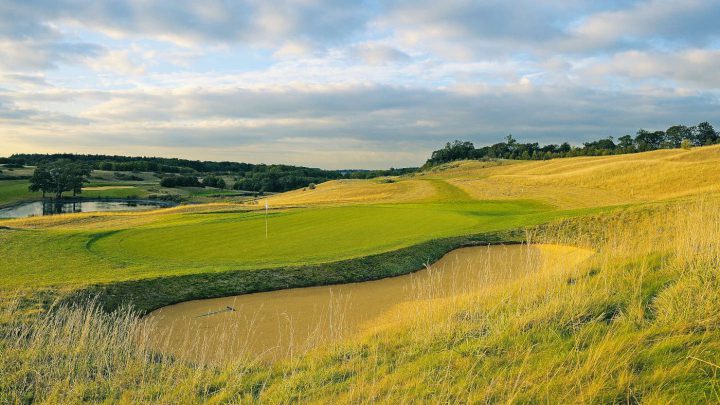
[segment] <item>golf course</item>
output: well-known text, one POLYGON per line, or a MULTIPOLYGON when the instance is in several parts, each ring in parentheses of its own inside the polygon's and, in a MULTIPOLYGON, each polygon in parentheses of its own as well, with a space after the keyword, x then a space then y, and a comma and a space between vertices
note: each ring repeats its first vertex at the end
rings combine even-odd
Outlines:
POLYGON ((0 253, 7 259, 0 270, 6 288, 30 287, 75 288, 94 284, 242 270, 247 271, 329 263, 386 253, 440 239, 522 229, 558 219, 593 214, 633 205, 640 206, 720 191, 720 146, 689 150, 664 150, 633 155, 560 159, 543 162, 500 161, 451 163, 425 172, 394 178, 371 180, 340 180, 323 183, 313 190, 302 189, 255 200, 247 203, 185 205, 174 208, 138 213, 92 213, 7 220, 2 222, 0 253))
MULTIPOLYGON (((709 311, 720 299, 716 270, 720 212, 720 145, 609 156, 564 158, 538 161, 507 160, 455 161, 400 176, 333 180, 289 192, 134 212, 90 212, 0 220, 0 268, 3 327, 0 400, 14 402, 24 395, 45 401, 196 402, 248 401, 282 403, 312 399, 323 402, 339 395, 347 402, 398 401, 410 394, 452 402, 497 399, 566 401, 578 397, 611 401, 629 395, 662 402, 679 398, 690 401, 712 399, 720 381, 712 372, 720 357, 717 311, 709 311), (161 344, 193 341, 166 334, 174 327, 152 322, 156 310, 174 304, 186 305, 201 316, 217 314, 214 305, 230 318, 240 308, 263 309, 263 294, 293 288, 277 299, 280 314, 303 308, 321 308, 313 318, 309 310, 297 312, 310 328, 298 336, 314 336, 313 323, 322 320, 323 330, 338 330, 326 317, 334 302, 314 298, 333 294, 361 294, 349 319, 360 319, 366 325, 341 338, 330 332, 334 339, 310 345, 288 357, 234 356, 217 341, 211 345, 225 353, 199 361, 161 344), (550 245, 545 261, 558 252, 583 251, 581 258, 563 262, 499 276, 498 264, 484 267, 484 274, 494 274, 475 289, 412 298, 406 290, 402 298, 381 307, 374 298, 393 296, 393 283, 380 289, 333 290, 332 285, 383 279, 416 272, 462 247, 520 243, 550 245), (240 296, 208 306, 198 300, 240 296), (314 295, 301 287, 329 286, 314 295), (683 381, 668 388, 666 380, 683 381)), ((0 196, 20 195, 22 180, 0 181, 0 196)), ((94 185, 87 192, 125 192, 128 188, 94 185)), ((257 346, 267 351, 268 341, 257 346)))

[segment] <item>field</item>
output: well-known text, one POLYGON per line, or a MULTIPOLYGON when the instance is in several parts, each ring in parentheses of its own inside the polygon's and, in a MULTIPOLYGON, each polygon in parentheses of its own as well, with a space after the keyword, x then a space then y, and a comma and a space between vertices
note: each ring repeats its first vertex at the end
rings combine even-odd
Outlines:
MULTIPOLYGON (((266 240, 264 200, 255 203, 190 205, 144 213, 88 214, 0 221, 0 245, 4 331, 0 360, 0 402, 31 398, 49 401, 202 402, 401 402, 409 398, 437 402, 703 402, 720 400, 720 336, 718 328, 720 241, 720 146, 682 150, 666 150, 633 155, 560 159, 543 162, 459 162, 415 175, 376 180, 336 181, 271 197, 266 240), (133 312, 104 313, 102 297, 89 306, 59 309, 46 318, 27 315, 28 303, 39 290, 61 295, 103 284, 114 302, 126 298, 177 293, 176 300, 214 296, 211 290, 244 280, 242 274, 257 274, 279 283, 245 285, 247 291, 333 282, 346 270, 348 282, 362 279, 364 270, 378 277, 417 269, 418 264, 463 244, 518 239, 534 241, 586 247, 598 252, 580 267, 564 267, 500 283, 461 298, 426 300, 400 310, 366 334, 269 365, 250 360, 204 367, 159 356, 138 335, 146 326, 133 312), (29 322, 16 325, 14 320, 29 317, 29 322), (295 274, 308 276, 304 284, 295 274)), ((144 311, 174 299, 145 302, 144 311)))
MULTIPOLYGON (((77 195, 78 198, 94 198, 143 199, 153 196, 177 196, 188 202, 203 203, 203 202, 242 201, 248 198, 235 190, 221 190, 213 188, 195 188, 191 187, 175 188, 165 188, 160 186, 160 178, 153 173, 145 172, 118 172, 98 170, 94 170, 83 188, 83 192, 77 195), (116 173, 137 177, 141 180, 124 180, 116 178, 116 173)), ((25 167, 20 169, 15 169, 11 172, 5 169, 0 177, 0 208, 11 206, 18 203, 37 200, 41 200, 41 193, 28 191, 29 182, 26 178, 32 175, 34 167, 25 167), (21 179, 4 179, 3 176, 21 176, 21 179)), ((230 177, 226 180, 231 183, 230 177)), ((66 192, 65 196, 71 195, 66 192)), ((0 166, 1 171, 4 166, 0 166)))

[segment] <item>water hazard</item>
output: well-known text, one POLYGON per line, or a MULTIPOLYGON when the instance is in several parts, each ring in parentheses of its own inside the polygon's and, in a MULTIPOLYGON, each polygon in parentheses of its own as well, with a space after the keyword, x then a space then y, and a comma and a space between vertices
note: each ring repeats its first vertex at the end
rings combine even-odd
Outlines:
POLYGON ((81 201, 77 200, 56 202, 50 201, 39 201, 22 204, 8 208, 0 209, 0 218, 21 218, 35 216, 52 215, 72 213, 89 212, 126 211, 133 211, 144 210, 175 205, 164 202, 160 202, 144 200, 85 200, 81 201))
MULTIPOLYGON (((292 289, 222 298, 190 301, 162 308, 148 315, 147 321, 154 324, 153 345, 162 351, 202 361, 245 359, 276 359, 295 355, 317 346, 351 336, 371 327, 391 311, 409 302, 463 295, 490 286, 528 276, 550 267, 575 266, 590 255, 589 251, 567 246, 545 245, 510 245, 461 248, 451 252, 426 269, 408 275, 361 283, 292 289)), ((400 310, 403 316, 414 316, 400 310)))

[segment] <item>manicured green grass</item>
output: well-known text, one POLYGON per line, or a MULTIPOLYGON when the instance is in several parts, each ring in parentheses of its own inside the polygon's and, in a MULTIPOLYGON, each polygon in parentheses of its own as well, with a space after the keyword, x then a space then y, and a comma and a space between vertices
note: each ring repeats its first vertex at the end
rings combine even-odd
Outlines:
POLYGON ((269 238, 265 239, 265 216, 263 212, 157 213, 161 218, 143 223, 131 222, 91 231, 66 226, 61 229, 0 230, 0 256, 8 258, 0 267, 0 275, 8 287, 23 286, 79 285, 163 276, 326 263, 395 250, 433 239, 508 229, 541 223, 560 216, 580 213, 555 211, 550 207, 533 201, 477 202, 449 204, 406 204, 363 206, 320 207, 272 212, 267 216, 269 238))
POLYGON ((129 188, 116 189, 96 190, 85 190, 78 196, 84 198, 146 198, 150 193, 144 188, 136 186, 129 188))
POLYGON ((0 180, 0 207, 8 205, 21 201, 35 199, 41 197, 41 193, 34 193, 29 191, 28 188, 29 182, 26 180, 0 180))

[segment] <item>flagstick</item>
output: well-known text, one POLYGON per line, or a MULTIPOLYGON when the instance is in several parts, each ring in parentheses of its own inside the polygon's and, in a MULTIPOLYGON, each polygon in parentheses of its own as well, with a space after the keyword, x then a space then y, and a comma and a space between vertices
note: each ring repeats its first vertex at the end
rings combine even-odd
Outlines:
POLYGON ((265 226, 265 232, 266 240, 268 237, 268 203, 266 199, 265 204, 265 226))

